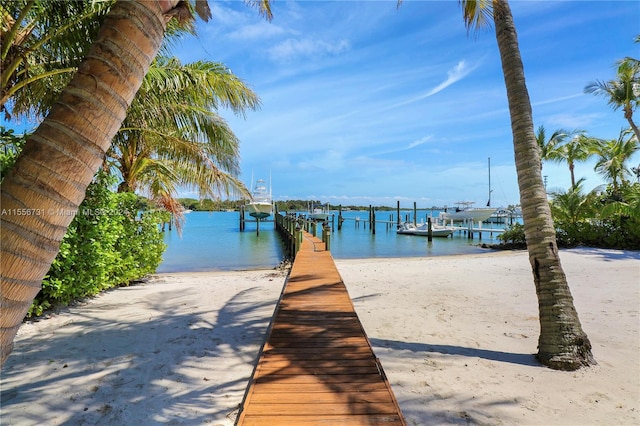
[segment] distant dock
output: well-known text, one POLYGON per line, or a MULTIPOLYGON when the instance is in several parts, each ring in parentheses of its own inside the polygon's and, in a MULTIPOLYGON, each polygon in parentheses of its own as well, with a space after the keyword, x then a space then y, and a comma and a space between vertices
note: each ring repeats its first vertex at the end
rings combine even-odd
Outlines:
MULTIPOLYGON (((418 210, 414 201, 413 214, 410 209, 400 209, 399 201, 395 214, 387 209, 382 213, 372 206, 367 210, 362 211, 363 217, 344 217, 342 213, 342 206, 338 206, 338 210, 329 211, 327 219, 319 222, 312 220, 306 213, 284 213, 285 216, 292 216, 297 218, 299 222, 309 232, 316 236, 316 226, 329 227, 329 233, 333 230, 340 231, 346 222, 352 222, 356 228, 364 227, 369 229, 372 234, 376 234, 376 228, 382 224, 386 230, 397 230, 403 222, 409 222, 415 225, 431 220, 435 224, 444 225, 454 229, 457 233, 466 235, 470 239, 478 238, 482 239, 483 234, 491 236, 505 232, 508 225, 516 222, 520 216, 513 214, 502 213, 494 215, 485 221, 475 222, 469 220, 462 222, 456 222, 446 221, 431 215, 434 209, 420 209, 430 213, 418 219, 418 210), (386 218, 377 218, 385 212, 389 213, 386 218), (502 224, 502 227, 494 227, 493 224, 502 224)), ((256 223, 256 232, 259 236, 261 222, 276 222, 277 229, 278 216, 283 216, 279 211, 274 211, 274 219, 250 220, 246 219, 242 207, 240 213, 240 230, 244 231, 247 222, 256 223)), ((288 233, 293 236, 292 228, 288 233)), ((353 213, 353 209, 348 211, 353 213)))

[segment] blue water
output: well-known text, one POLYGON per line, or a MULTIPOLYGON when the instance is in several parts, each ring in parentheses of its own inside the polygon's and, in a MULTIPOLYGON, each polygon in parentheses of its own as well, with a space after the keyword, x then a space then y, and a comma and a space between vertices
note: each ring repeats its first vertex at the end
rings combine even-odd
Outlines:
MULTIPOLYGON (((165 241, 168 246, 157 272, 203 271, 218 270, 245 270, 276 267, 285 257, 284 246, 274 228, 273 222, 261 222, 259 235, 257 235, 255 222, 247 222, 244 232, 239 231, 239 212, 193 212, 186 215, 181 237, 175 229, 165 232, 165 241)), ((406 235, 397 235, 394 227, 377 222, 376 233, 372 234, 368 224, 361 221, 368 219, 368 211, 349 211, 342 214, 346 219, 341 231, 337 231, 337 213, 335 217, 331 242, 331 252, 335 259, 420 257, 480 253, 488 250, 477 246, 481 243, 496 243, 496 234, 491 235, 484 233, 481 241, 477 237, 471 241, 461 232, 457 232, 450 238, 435 238, 429 243, 425 237, 406 235), (356 218, 362 219, 357 223, 356 218)), ((424 222, 429 213, 437 217, 437 212, 418 210, 418 222, 424 222)), ((376 221, 389 220, 392 212, 377 212, 376 221)), ((413 211, 400 211, 403 219, 413 211)))

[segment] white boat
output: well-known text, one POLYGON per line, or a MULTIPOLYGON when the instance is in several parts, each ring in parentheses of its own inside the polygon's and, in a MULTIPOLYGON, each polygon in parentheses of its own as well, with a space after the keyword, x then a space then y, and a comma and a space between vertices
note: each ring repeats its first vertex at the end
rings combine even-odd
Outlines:
POLYGON ((252 195, 252 200, 245 205, 246 211, 253 217, 260 220, 267 218, 273 214, 273 205, 271 193, 267 188, 265 181, 259 178, 256 182, 252 195))
MULTIPOLYGON (((415 225, 409 222, 403 222, 399 227, 397 231, 398 234, 428 236, 428 224, 424 223, 419 225, 415 225)), ((432 237, 447 237, 452 234, 455 230, 454 228, 447 226, 440 225, 432 223, 432 237)))
POLYGON ((445 208, 445 211, 440 213, 439 218, 443 221, 452 221, 456 222, 471 221, 476 222, 485 221, 491 217, 497 210, 497 208, 488 207, 486 208, 476 208, 472 207, 474 203, 466 201, 456 203, 457 207, 452 210, 445 208))
POLYGON ((326 221, 328 218, 330 214, 328 205, 324 206, 326 207, 317 207, 310 209, 309 213, 309 217, 311 220, 318 221, 326 221))

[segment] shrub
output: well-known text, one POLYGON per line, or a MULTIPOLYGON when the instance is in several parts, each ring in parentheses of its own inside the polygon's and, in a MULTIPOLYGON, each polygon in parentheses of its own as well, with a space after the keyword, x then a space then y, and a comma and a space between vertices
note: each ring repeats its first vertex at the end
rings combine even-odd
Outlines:
POLYGON ((160 213, 148 212, 139 213, 138 208, 140 204, 136 195, 131 193, 113 193, 108 188, 110 178, 99 172, 95 181, 88 187, 85 200, 80 206, 61 243, 60 250, 42 284, 42 289, 35 299, 27 315, 40 315, 44 310, 54 306, 67 305, 72 301, 97 294, 106 289, 127 284, 155 271, 160 262, 165 246, 162 235, 159 229, 160 213))
POLYGON ((498 247, 502 246, 502 248, 526 248, 526 240, 524 232, 524 226, 519 223, 515 223, 509 227, 502 233, 497 236, 501 243, 498 247))

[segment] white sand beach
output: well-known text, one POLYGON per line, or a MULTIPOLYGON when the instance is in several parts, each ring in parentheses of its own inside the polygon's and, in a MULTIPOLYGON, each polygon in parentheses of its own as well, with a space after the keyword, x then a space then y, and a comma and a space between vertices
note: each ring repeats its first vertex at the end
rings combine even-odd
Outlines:
MULTIPOLYGON (((409 425, 454 424, 591 425, 640 425, 640 252, 586 249, 562 250, 561 258, 582 324, 591 341, 598 365, 574 372, 557 372, 541 366, 534 359, 538 339, 537 302, 526 252, 489 252, 482 255, 397 259, 336 260, 337 265, 375 351, 381 362, 409 425)), ((161 274, 134 286, 113 290, 39 321, 26 323, 19 331, 14 351, 2 371, 2 425, 66 425, 233 424, 272 314, 286 277, 280 270, 161 274)))

